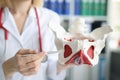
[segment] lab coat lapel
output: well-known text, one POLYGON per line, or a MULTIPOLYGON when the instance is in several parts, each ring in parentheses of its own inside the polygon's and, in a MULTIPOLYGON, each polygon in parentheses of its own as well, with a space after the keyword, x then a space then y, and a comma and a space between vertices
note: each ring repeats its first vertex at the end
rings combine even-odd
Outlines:
POLYGON ((25 38, 29 38, 30 37, 29 35, 33 34, 33 33, 31 33, 33 30, 36 29, 37 27, 35 26, 37 22, 35 21, 36 20, 36 15, 35 15, 34 8, 32 8, 30 9, 27 19, 26 20, 22 34, 21 34, 21 39, 23 41, 25 40, 25 38), (31 30, 32 30, 32 31, 31 30))
POLYGON ((3 27, 8 30, 8 32, 12 34, 16 39, 19 39, 20 37, 20 35, 16 32, 17 30, 15 26, 14 24, 13 26, 13 23, 10 19, 9 21, 9 17, 3 24, 3 27))
MULTIPOLYGON (((31 8, 30 10, 24 26, 23 33, 22 33, 21 38, 23 35, 26 34, 26 32, 28 32, 28 31, 31 28, 31 26, 36 25, 34 24, 34 21, 36 17, 35 12, 34 12, 34 8, 31 8)), ((28 35, 28 34, 27 35, 28 35)))
MULTIPOLYGON (((2 24, 3 22, 3 27, 8 30, 8 32, 16 38, 16 41, 17 39, 20 43, 21 41, 20 40, 20 36, 18 32, 17 28, 12 16, 9 11, 8 8, 4 8, 5 14, 3 14, 3 20, 2 24)), ((8 35, 8 40, 9 38, 9 33, 8 35)))
MULTIPOLYGON (((34 23, 34 20, 36 20, 36 16, 35 13, 34 8, 31 8, 28 15, 27 21, 26 21, 24 26, 23 33, 20 35, 18 31, 14 20, 13 17, 9 11, 8 8, 5 8, 4 11, 6 11, 4 15, 3 16, 4 20, 3 18, 3 27, 8 30, 9 34, 10 32, 12 36, 13 35, 16 39, 18 41, 21 43, 22 46, 24 44, 22 43, 26 35, 29 37, 28 33, 29 34, 28 32, 30 32, 28 31, 32 29, 29 29, 33 27, 32 26, 36 28, 38 27, 35 27, 35 24, 38 22, 34 23)), ((40 14, 38 10, 37 9, 38 13, 39 14, 40 14)), ((8 38, 9 40, 9 35, 8 38)))

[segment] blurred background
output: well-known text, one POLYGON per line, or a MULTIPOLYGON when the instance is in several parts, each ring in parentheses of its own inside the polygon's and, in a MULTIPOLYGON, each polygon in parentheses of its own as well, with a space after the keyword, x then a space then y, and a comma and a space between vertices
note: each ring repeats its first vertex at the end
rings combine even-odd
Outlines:
POLYGON ((91 32, 93 30, 98 27, 111 25, 110 26, 112 27, 113 31, 111 34, 110 33, 106 39, 106 45, 102 52, 101 52, 98 65, 97 65, 93 67, 85 65, 77 66, 78 67, 73 67, 67 70, 66 79, 64 80, 120 80, 120 0, 44 0, 44 7, 48 8, 56 12, 60 15, 61 23, 61 24, 65 29, 68 32, 70 27, 76 28, 76 26, 72 24, 77 24, 77 23, 80 18, 84 18, 87 25, 86 30, 87 32, 91 32))

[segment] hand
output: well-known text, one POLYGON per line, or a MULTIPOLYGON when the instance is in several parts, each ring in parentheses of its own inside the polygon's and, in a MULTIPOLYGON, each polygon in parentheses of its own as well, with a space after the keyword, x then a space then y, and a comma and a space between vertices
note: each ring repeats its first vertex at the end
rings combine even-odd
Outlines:
POLYGON ((72 64, 63 64, 59 63, 59 60, 57 63, 57 74, 58 74, 64 70, 72 67, 77 66, 77 65, 70 63, 72 64))
POLYGON ((45 52, 41 52, 39 53, 35 50, 26 49, 22 49, 20 50, 19 50, 15 56, 8 60, 3 64, 3 68, 6 76, 9 77, 10 76, 15 72, 19 72, 24 75, 26 76, 31 75, 37 73, 38 70, 41 62, 45 55, 45 52))
POLYGON ((25 50, 23 49, 21 50, 17 53, 15 57, 16 57, 17 63, 17 67, 18 65, 17 69, 21 74, 26 75, 30 75, 34 74, 38 71, 40 64, 40 63, 45 55, 45 53, 44 52, 40 52, 38 55, 38 52, 34 50, 25 50))

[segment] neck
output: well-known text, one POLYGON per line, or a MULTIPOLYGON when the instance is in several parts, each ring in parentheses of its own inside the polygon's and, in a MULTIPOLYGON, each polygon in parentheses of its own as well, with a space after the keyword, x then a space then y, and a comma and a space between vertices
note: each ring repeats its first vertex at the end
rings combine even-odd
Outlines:
POLYGON ((11 5, 9 5, 9 10, 10 10, 12 14, 27 14, 31 6, 32 0, 23 0, 25 1, 21 0, 11 0, 11 5))

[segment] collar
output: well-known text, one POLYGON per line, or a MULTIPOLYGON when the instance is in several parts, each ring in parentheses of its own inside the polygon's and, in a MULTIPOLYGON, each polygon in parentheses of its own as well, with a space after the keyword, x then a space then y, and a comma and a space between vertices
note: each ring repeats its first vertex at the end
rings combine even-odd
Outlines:
MULTIPOLYGON (((35 12, 34 7, 31 7, 29 11, 28 16, 36 18, 36 16, 35 12)), ((4 11, 5 12, 7 13, 5 14, 7 18, 8 12, 10 15, 10 12, 7 6, 6 8, 5 6, 4 11)), ((40 16, 41 13, 41 7, 36 7, 37 11, 40 16)), ((4 20, 3 19, 3 21, 4 21, 4 20)))
MULTIPOLYGON (((36 18, 36 14, 35 13, 34 7, 31 7, 29 11, 28 16, 36 18)), ((37 11, 39 12, 38 9, 37 11)))
MULTIPOLYGON (((10 13, 9 9, 7 7, 4 8, 3 12, 4 13, 2 19, 3 26, 6 30, 8 30, 19 42, 22 42, 20 41, 21 38, 20 38, 21 36, 19 35, 19 33, 17 33, 16 31, 17 31, 17 27, 15 26, 16 24, 14 22, 12 14, 10 13), (15 32, 16 32, 16 33, 15 32)), ((32 21, 34 20, 34 18, 36 18, 36 14, 35 13, 34 7, 31 7, 28 14, 28 18, 29 18, 29 20, 32 20, 30 21, 31 23, 30 24, 32 23, 32 21)), ((36 8, 37 9, 38 14, 40 15, 40 11, 39 8, 36 8)))

